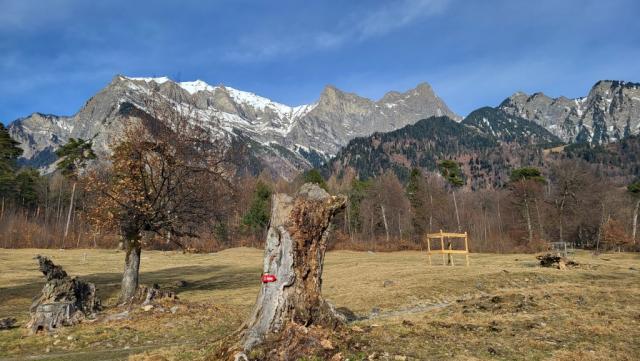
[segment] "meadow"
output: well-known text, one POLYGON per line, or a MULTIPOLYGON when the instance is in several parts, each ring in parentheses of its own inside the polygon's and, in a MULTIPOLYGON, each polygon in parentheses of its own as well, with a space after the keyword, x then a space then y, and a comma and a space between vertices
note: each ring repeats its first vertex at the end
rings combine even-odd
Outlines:
MULTIPOLYGON (((581 250, 573 258, 580 266, 565 270, 540 267, 532 254, 470 254, 471 266, 438 266, 438 257, 430 267, 425 252, 409 251, 385 253, 334 251, 326 253, 323 295, 338 307, 347 307, 360 318, 348 324, 359 351, 343 351, 343 356, 355 360, 640 360, 640 255, 631 253, 613 253, 596 256, 581 250)), ((177 252, 142 251, 141 282, 175 289, 180 300, 159 305, 150 310, 135 307, 128 310, 113 307, 119 289, 124 253, 112 250, 88 250, 0 249, 0 317, 16 317, 21 326, 28 322, 30 301, 42 288, 44 280, 33 257, 39 254, 49 256, 69 273, 95 283, 106 310, 97 319, 60 330, 57 334, 30 336, 23 326, 0 332, 0 360, 211 360, 221 339, 237 330, 248 315, 258 293, 263 251, 251 248, 237 248, 209 254, 184 254, 177 252)))

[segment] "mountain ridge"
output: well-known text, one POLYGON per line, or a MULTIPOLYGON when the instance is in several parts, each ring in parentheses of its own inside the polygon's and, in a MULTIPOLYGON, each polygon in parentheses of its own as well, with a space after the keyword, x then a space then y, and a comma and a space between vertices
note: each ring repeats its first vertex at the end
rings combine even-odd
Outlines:
POLYGON ((498 107, 511 115, 515 115, 533 121, 546 128, 566 142, 601 144, 619 140, 623 138, 640 132, 640 83, 615 80, 599 80, 592 87, 586 96, 572 99, 562 96, 555 98, 550 97, 541 92, 536 92, 530 95, 523 92, 516 92, 502 102, 498 107))
POLYGON ((173 106, 183 106, 192 105, 199 120, 228 137, 242 136, 252 140, 257 154, 261 154, 263 166, 274 174, 289 179, 299 171, 313 167, 327 160, 352 138, 370 134, 376 131, 387 131, 395 129, 432 115, 441 114, 457 117, 428 85, 422 83, 406 92, 389 92, 379 100, 375 101, 350 93, 344 92, 331 85, 326 86, 315 103, 292 107, 255 94, 223 85, 212 86, 203 81, 175 82, 166 77, 152 78, 139 78, 116 75, 109 84, 85 102, 78 112, 71 116, 44 115, 37 113, 16 120, 9 124, 10 134, 21 143, 24 150, 22 164, 33 166, 46 172, 52 170, 53 152, 70 137, 91 138, 95 136, 94 145, 99 156, 109 155, 109 146, 125 126, 125 120, 118 114, 121 104, 128 103, 144 109, 145 100, 152 94, 159 94, 162 101, 173 106), (275 158, 281 158, 277 166, 271 166, 275 158), (392 96, 397 98, 395 102, 388 101, 392 96))
POLYGON ((541 126, 522 118, 510 115, 498 108, 483 107, 469 114, 466 118, 459 122, 445 116, 429 118, 390 132, 383 133, 377 132, 367 137, 359 137, 350 141, 323 169, 325 175, 341 178, 345 173, 353 174, 362 179, 374 177, 387 171, 393 171, 402 180, 406 180, 412 168, 418 168, 428 172, 437 172, 439 162, 445 159, 451 159, 461 164, 467 179, 466 186, 473 190, 483 188, 498 188, 503 186, 508 179, 509 173, 513 168, 541 161, 544 148, 563 144, 560 139, 541 126))

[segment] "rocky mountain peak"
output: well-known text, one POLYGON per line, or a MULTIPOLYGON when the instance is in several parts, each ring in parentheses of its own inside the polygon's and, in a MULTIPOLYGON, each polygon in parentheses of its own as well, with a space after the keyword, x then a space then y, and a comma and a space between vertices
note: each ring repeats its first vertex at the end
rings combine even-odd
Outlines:
POLYGON ((318 103, 319 105, 328 106, 338 104, 344 102, 357 102, 366 101, 366 99, 357 95, 353 93, 348 93, 343 91, 332 85, 326 85, 321 94, 318 103))
POLYGON ((420 94, 429 95, 435 95, 435 94, 430 84, 426 82, 422 82, 418 84, 414 90, 416 92, 420 94))
POLYGON ((563 96, 556 98, 551 98, 541 93, 536 93, 526 98, 522 93, 517 93, 508 98, 500 104, 499 108, 512 115, 518 116, 535 122, 543 126, 566 142, 589 142, 599 144, 617 140, 629 135, 640 133, 640 84, 610 80, 600 80, 590 90, 588 96, 572 99, 563 96))
POLYGON ((158 100, 172 106, 181 105, 194 106, 197 119, 217 130, 216 134, 230 140, 230 144, 241 143, 249 146, 251 152, 246 167, 259 167, 250 171, 260 171, 265 168, 285 178, 291 178, 298 172, 326 161, 351 139, 381 131, 390 131, 432 116, 445 114, 457 117, 434 93, 430 86, 423 84, 404 93, 391 92, 386 95, 384 104, 344 91, 330 85, 324 88, 317 103, 297 106, 288 106, 250 92, 243 91, 224 85, 213 86, 202 80, 176 82, 166 77, 141 78, 116 75, 106 87, 89 99, 77 113, 69 118, 35 114, 13 122, 9 128, 13 137, 21 143, 25 151, 22 162, 48 171, 55 158, 52 153, 71 137, 88 139, 94 137, 94 148, 99 157, 109 155, 111 144, 119 138, 128 120, 120 110, 123 104, 144 109, 150 93, 159 96, 158 100))

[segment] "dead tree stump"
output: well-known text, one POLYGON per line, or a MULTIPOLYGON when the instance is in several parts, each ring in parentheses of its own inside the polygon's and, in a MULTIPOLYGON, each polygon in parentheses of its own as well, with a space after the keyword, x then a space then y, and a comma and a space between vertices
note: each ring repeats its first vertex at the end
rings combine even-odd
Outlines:
POLYGON ((94 314, 101 309, 101 303, 96 294, 96 289, 94 284, 86 282, 74 277, 69 277, 65 271, 46 257, 37 256, 40 271, 44 274, 47 281, 40 294, 34 300, 30 309, 31 319, 27 325, 33 334, 39 330, 52 331, 62 326, 73 325, 79 323, 86 317, 94 314))
POLYGON ((0 330, 5 330, 13 328, 17 321, 15 318, 13 318, 9 317, 11 318, 6 318, 0 319, 0 330))
POLYGON ((240 351, 235 359, 247 359, 246 355, 254 347, 264 342, 266 338, 280 333, 290 326, 299 327, 317 326, 324 327, 333 327, 344 322, 344 318, 340 316, 330 304, 325 301, 321 295, 323 263, 326 249, 330 223, 334 214, 345 205, 347 198, 331 196, 316 184, 306 183, 294 198, 284 194, 275 194, 272 199, 271 217, 266 242, 263 269, 263 274, 270 282, 263 283, 253 311, 241 334, 240 351))

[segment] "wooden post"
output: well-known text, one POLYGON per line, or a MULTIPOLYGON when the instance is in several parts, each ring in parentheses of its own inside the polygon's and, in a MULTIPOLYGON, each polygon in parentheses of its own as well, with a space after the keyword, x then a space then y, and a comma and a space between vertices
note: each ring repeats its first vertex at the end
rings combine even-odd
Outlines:
POLYGON ((469 265, 469 258, 468 251, 469 253, 468 244, 468 237, 467 232, 464 233, 465 237, 464 239, 465 243, 465 248, 466 254, 465 252, 466 263, 467 268, 469 265))
POLYGON ((431 252, 430 243, 430 239, 427 235, 427 239, 428 253, 429 265, 432 266, 431 252))
POLYGON ((440 230, 441 249, 442 253, 443 265, 446 265, 445 249, 444 244, 444 237, 443 232, 444 231, 440 230))

